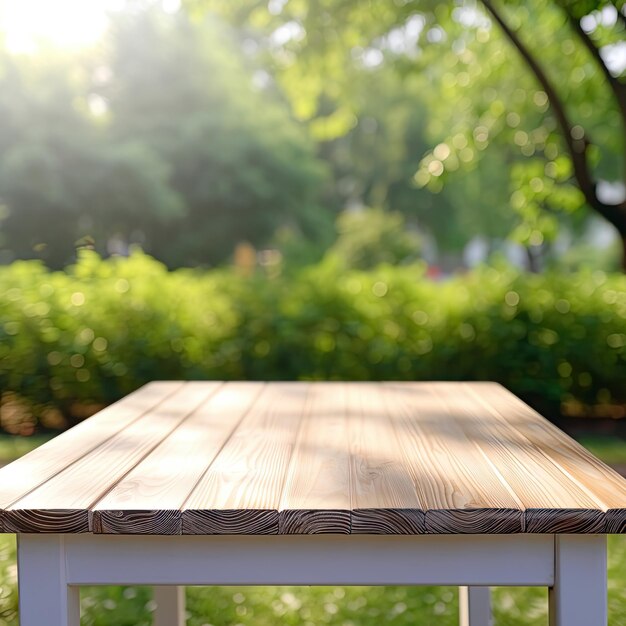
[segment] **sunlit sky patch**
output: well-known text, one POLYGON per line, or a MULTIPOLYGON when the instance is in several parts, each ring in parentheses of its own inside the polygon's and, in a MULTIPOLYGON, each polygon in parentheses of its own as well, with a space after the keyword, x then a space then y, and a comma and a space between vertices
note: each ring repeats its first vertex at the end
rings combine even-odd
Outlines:
MULTIPOLYGON (((141 0, 0 0, 0 34, 4 39, 4 45, 11 53, 28 53, 36 51, 41 43, 47 43, 66 48, 80 48, 97 41, 106 29, 108 13, 122 10, 128 6, 141 4, 141 0)), ((610 70, 617 76, 626 69, 626 41, 603 48, 601 52, 610 70)), ((601 12, 586 16, 582 21, 583 28, 590 33, 599 25, 612 26, 617 18, 615 9, 607 8, 601 12)), ((273 36, 273 44, 284 45, 288 40, 302 38, 301 26, 294 22, 290 22, 277 29, 273 36)), ((410 39, 414 46, 414 41, 423 27, 418 19, 409 25, 414 32, 401 32, 397 28, 389 35, 389 43, 398 47, 399 39, 405 39, 402 43, 406 48, 410 39)), ((472 26, 488 24, 486 18, 475 10, 458 8, 455 16, 460 22, 472 26)), ((379 50, 369 49, 363 60, 365 65, 375 66, 383 62, 379 50)), ((180 8, 181 0, 161 0, 161 5, 166 12, 175 12, 180 8)), ((269 0, 269 11, 276 14, 281 12, 286 0, 269 0)), ((437 36, 435 29, 430 29, 429 38, 437 36)))
MULTIPOLYGON (((91 44, 99 38, 107 27, 107 13, 122 10, 127 4, 126 0, 0 0, 0 32, 4 38, 7 49, 13 53, 25 53, 34 52, 41 42, 69 48, 78 48, 91 44)), ((180 0, 163 0, 162 5, 167 12, 175 12, 180 7, 180 0)))

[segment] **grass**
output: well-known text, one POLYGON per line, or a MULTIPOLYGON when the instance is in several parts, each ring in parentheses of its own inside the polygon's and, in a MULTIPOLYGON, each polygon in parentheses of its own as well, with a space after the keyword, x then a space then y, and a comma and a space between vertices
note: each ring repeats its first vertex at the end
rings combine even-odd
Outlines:
POLYGON ((626 465, 626 440, 618 437, 607 435, 586 435, 578 438, 579 442, 607 464, 626 465))
POLYGON ((22 436, 0 435, 0 465, 4 465, 29 452, 49 440, 53 435, 44 435, 22 436))
MULTIPOLYGON (((341 626, 377 626, 384 623, 393 626, 458 626, 458 589, 451 587, 192 587, 187 589, 188 626, 273 626, 277 624, 311 626, 327 624, 341 626)), ((150 588, 138 586, 123 587, 89 587, 81 589, 82 626, 150 626, 153 607, 150 588)), ((495 588, 493 595, 495 626, 545 626, 547 622, 547 590, 535 588, 495 588)), ((611 626, 626 626, 626 536, 610 536, 608 540, 609 554, 609 622, 611 626)), ((14 535, 0 535, 0 626, 18 626, 14 535)), ((607 462, 618 463, 626 461, 626 442, 606 437, 581 438, 581 442, 607 462)), ((46 439, 0 437, 0 459, 9 460, 39 445, 46 439)))

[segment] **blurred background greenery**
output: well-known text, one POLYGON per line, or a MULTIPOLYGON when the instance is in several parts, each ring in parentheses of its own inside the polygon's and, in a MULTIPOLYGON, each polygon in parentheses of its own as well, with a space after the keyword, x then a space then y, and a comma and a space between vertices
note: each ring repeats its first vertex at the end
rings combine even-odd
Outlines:
MULTIPOLYGON (((428 278, 428 267, 421 262, 353 270, 347 264, 366 265, 372 257, 344 236, 356 223, 359 243, 366 238, 360 219, 339 221, 343 231, 320 263, 292 272, 277 274, 273 265, 263 269, 232 268, 167 270, 166 266, 140 252, 104 260, 93 251, 81 250, 78 262, 63 271, 50 271, 38 262, 17 261, 0 269, 0 319, 0 383, 4 391, 2 420, 5 430, 25 435, 40 426, 62 426, 80 419, 151 380, 166 379, 498 380, 556 421, 572 426, 577 421, 623 424, 626 409, 626 275, 583 269, 572 274, 552 271, 533 275, 498 263, 436 281, 428 278)), ((412 238, 400 231, 395 250, 404 256, 412 238)), ((383 242, 394 216, 379 230, 383 242)))
POLYGON ((596 417, 593 428, 620 430, 626 410, 626 283, 622 273, 626 227, 626 19, 622 0, 520 0, 515 2, 404 0, 393 3, 289 0, 188 0, 104 0, 55 4, 0 2, 0 428, 15 434, 65 427, 154 378, 353 379, 497 379, 565 428, 596 417))
MULTIPOLYGON (((151 379, 193 379, 498 380, 576 437, 607 462, 626 472, 626 10, 624 0, 227 0, 0 0, 0 432, 0 463, 6 463, 151 379)), ((448 589, 190 589, 190 624, 359 624, 456 624, 456 591, 448 589)), ((83 623, 148 624, 151 608, 148 589, 110 588, 83 591, 83 623)), ((498 625, 545 624, 546 597, 540 590, 501 590, 494 597, 498 625)), ((626 625, 626 542, 610 538, 610 623, 626 625)), ((14 538, 0 540, 0 624, 16 624, 14 538)))

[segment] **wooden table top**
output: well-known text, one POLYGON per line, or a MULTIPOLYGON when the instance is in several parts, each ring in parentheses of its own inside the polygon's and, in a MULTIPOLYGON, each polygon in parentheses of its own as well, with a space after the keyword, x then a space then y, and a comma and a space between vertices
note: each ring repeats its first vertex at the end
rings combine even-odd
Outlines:
POLYGON ((495 383, 351 383, 155 382, 146 386, 0 470, 0 529, 5 532, 177 534, 278 534, 339 533, 392 534, 453 533, 626 533, 626 481, 505 389, 495 383))

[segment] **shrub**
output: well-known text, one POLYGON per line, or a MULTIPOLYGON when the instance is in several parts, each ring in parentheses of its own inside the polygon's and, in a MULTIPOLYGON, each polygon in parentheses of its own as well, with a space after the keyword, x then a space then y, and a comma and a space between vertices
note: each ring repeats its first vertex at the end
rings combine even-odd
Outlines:
POLYGON ((395 265, 409 263, 418 259, 421 246, 421 238, 417 232, 407 227, 402 213, 378 209, 364 208, 359 210, 348 210, 339 215, 336 225, 338 237, 327 253, 327 257, 342 268, 367 270, 384 263, 395 265))
POLYGON ((45 422, 60 414, 74 420, 154 379, 194 379, 497 380, 548 414, 563 407, 592 406, 617 417, 626 397, 626 277, 595 272, 571 274, 526 275, 508 268, 483 268, 437 283, 424 278, 423 266, 380 266, 372 270, 338 272, 332 263, 321 263, 288 277, 242 276, 232 269, 204 271, 178 270, 169 273, 163 265, 138 252, 127 258, 103 260, 93 253, 84 252, 76 265, 63 272, 50 272, 37 262, 17 262, 0 269, 0 383, 4 406, 3 425, 7 427, 7 415, 33 415, 45 422))

